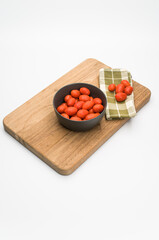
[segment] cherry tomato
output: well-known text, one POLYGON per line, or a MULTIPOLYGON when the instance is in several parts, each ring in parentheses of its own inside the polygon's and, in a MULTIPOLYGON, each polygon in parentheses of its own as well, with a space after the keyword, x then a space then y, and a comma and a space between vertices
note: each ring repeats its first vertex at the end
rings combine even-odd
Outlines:
POLYGON ((90 95, 90 90, 88 88, 84 87, 80 88, 80 90, 81 94, 86 95, 90 95))
POLYGON ((65 109, 65 113, 70 116, 72 116, 76 114, 77 112, 77 108, 73 107, 68 107, 65 109))
POLYGON ((62 113, 61 115, 66 118, 69 119, 69 117, 66 113, 62 113))
POLYGON ((88 114, 85 118, 85 120, 89 120, 94 118, 98 116, 96 113, 90 113, 92 114, 88 114))
POLYGON ((92 113, 94 113, 94 111, 95 110, 91 109, 89 110, 89 114, 92 113))
POLYGON ((75 98, 70 97, 72 98, 68 99, 67 104, 69 106, 74 106, 76 100, 75 99, 75 98))
POLYGON ((60 104, 65 107, 66 108, 67 108, 67 104, 65 103, 60 104))
POLYGON ((94 103, 97 104, 102 104, 102 100, 99 98, 94 98, 94 103))
POLYGON ((71 93, 72 97, 77 98, 80 96, 80 91, 78 90, 72 90, 71 93))
POLYGON ((102 104, 95 104, 93 107, 94 112, 98 113, 102 112, 104 108, 102 104))
POLYGON ((90 96, 89 101, 93 101, 94 100, 92 96, 91 98, 90 96))
POLYGON ((87 95, 80 95, 79 98, 80 101, 89 101, 89 96, 87 95))
POLYGON ((122 101, 126 100, 127 96, 126 93, 120 92, 116 94, 115 97, 118 102, 122 102, 122 101))
POLYGON ((84 103, 82 107, 84 109, 89 110, 93 107, 94 103, 93 101, 88 101, 84 102, 84 103))
POLYGON ((118 84, 116 87, 116 93, 123 92, 125 87, 123 84, 118 84))
POLYGON ((76 97, 75 99, 75 103, 77 103, 79 101, 76 97))
POLYGON ((76 116, 74 118, 73 115, 70 119, 70 120, 81 121, 82 121, 81 118, 80 118, 76 116))
POLYGON ((127 80, 122 80, 121 83, 122 84, 126 87, 131 85, 130 84, 127 80))
POLYGON ((77 115, 78 117, 84 119, 82 118, 86 118, 85 117, 88 113, 88 111, 84 109, 80 109, 77 113, 77 115))
POLYGON ((131 95, 132 91, 133 91, 133 87, 129 86, 127 86, 124 90, 124 91, 127 95, 131 95))
POLYGON ((79 101, 75 103, 74 106, 75 107, 79 110, 80 109, 81 109, 84 103, 84 101, 79 101))
POLYGON ((112 92, 116 89, 116 85, 115 84, 111 84, 108 86, 108 90, 112 92))
POLYGON ((66 103, 71 97, 72 99, 72 96, 70 95, 66 95, 64 99, 66 103))
POLYGON ((62 104, 57 107, 57 111, 60 113, 64 113, 64 112, 67 107, 68 106, 66 106, 62 104))

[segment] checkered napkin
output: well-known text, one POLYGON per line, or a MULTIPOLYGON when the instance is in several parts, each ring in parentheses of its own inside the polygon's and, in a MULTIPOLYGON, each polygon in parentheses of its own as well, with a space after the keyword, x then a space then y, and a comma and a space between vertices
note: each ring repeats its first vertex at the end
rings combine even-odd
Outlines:
POLYGON ((134 96, 133 91, 131 95, 127 96, 127 99, 123 102, 117 102, 115 98, 115 92, 111 92, 108 90, 108 86, 113 83, 117 85, 117 84, 121 83, 122 80, 126 80, 129 81, 131 86, 132 86, 132 78, 130 72, 126 71, 128 70, 120 69, 100 69, 99 77, 100 89, 106 94, 107 100, 106 115, 106 119, 109 120, 116 118, 120 118, 118 119, 133 117, 136 115, 136 112, 134 104, 134 96))

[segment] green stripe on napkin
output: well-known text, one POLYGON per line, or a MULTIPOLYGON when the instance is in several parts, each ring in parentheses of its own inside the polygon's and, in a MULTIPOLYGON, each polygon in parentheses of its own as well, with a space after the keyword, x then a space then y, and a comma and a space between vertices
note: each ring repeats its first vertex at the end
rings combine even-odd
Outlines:
POLYGON ((99 77, 100 89, 105 93, 107 98, 106 117, 107 120, 110 120, 114 118, 121 118, 119 119, 133 117, 137 114, 136 113, 134 102, 134 96, 133 91, 131 95, 127 96, 127 98, 125 101, 121 102, 117 102, 115 98, 115 92, 111 92, 108 90, 108 86, 113 83, 116 85, 120 84, 122 80, 126 80, 129 81, 131 86, 132 86, 132 78, 130 72, 126 71, 128 70, 120 69, 100 69, 99 77))

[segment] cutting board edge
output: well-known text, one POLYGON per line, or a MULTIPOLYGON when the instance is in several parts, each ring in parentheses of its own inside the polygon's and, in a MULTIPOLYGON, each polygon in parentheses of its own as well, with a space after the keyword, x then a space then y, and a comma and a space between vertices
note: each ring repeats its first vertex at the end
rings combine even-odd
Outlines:
POLYGON ((81 161, 76 164, 74 164, 70 167, 68 168, 64 168, 64 169, 52 163, 52 161, 46 158, 41 154, 38 152, 30 145, 19 136, 12 131, 5 123, 4 118, 3 122, 4 128, 5 131, 21 144, 30 151, 44 162, 50 167, 56 171, 58 173, 62 175, 67 176, 71 174, 87 160, 94 152, 98 150, 100 146, 101 146, 116 132, 130 119, 125 119, 125 120, 122 125, 121 125, 117 128, 114 129, 113 134, 111 134, 104 139, 103 139, 101 143, 100 143, 82 158, 81 161))
POLYGON ((37 151, 30 145, 19 136, 12 131, 7 125, 6 123, 5 125, 5 119, 7 116, 3 119, 3 122, 4 130, 11 136, 26 148, 39 158, 44 162, 50 167, 60 174, 63 175, 69 175, 73 172, 72 171, 63 169, 52 163, 51 160, 50 160, 46 158, 40 153, 37 151))

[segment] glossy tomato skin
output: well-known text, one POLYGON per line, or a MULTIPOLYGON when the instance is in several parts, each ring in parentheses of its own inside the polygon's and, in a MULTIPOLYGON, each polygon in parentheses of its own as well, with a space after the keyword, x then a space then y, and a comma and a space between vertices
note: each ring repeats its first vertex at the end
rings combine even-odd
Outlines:
POLYGON ((82 107, 84 109, 89 110, 93 107, 94 103, 93 101, 88 101, 84 102, 84 103, 82 107))
POLYGON ((70 97, 72 98, 68 99, 67 104, 69 106, 74 106, 76 100, 75 99, 75 98, 70 97))
POLYGON ((90 90, 88 88, 84 87, 80 88, 80 93, 84 95, 90 95, 90 90))
POLYGON ((116 87, 116 85, 115 84, 111 84, 108 86, 108 90, 112 92, 115 91, 116 87))
POLYGON ((99 113, 103 111, 104 108, 102 104, 95 104, 93 107, 93 109, 95 113, 99 113))
POLYGON ((121 83, 122 84, 126 87, 129 86, 130 86, 130 85, 129 81, 125 80, 122 80, 121 83))
POLYGON ((93 97, 90 96, 89 101, 94 101, 93 97))
POLYGON ((131 86, 129 86, 125 88, 124 91, 127 95, 131 95, 132 91, 133 91, 133 87, 131 86))
POLYGON ((60 113, 64 113, 64 112, 67 107, 68 106, 64 107, 66 106, 62 104, 57 107, 57 111, 60 113))
POLYGON ((67 104, 65 103, 60 104, 65 107, 66 108, 67 108, 67 104))
POLYGON ((70 95, 66 95, 64 99, 64 100, 67 104, 67 101, 71 98, 73 97, 70 95))
POLYGON ((87 95, 80 95, 79 98, 80 101, 85 101, 83 102, 88 101, 89 101, 89 96, 87 95))
POLYGON ((70 116, 72 116, 76 114, 77 112, 77 108, 73 107, 68 107, 65 109, 65 113, 70 116))
POLYGON ((78 98, 75 98, 75 103, 77 103, 79 101, 78 98))
POLYGON ((92 107, 89 111, 89 115, 91 113, 94 113, 94 111, 92 107))
POLYGON ((80 108, 81 110, 84 103, 84 101, 79 101, 75 103, 74 106, 75 107, 79 110, 80 108))
POLYGON ((78 98, 80 95, 80 91, 78 90, 72 90, 71 92, 71 96, 75 98, 78 98))
POLYGON ((82 121, 81 118, 80 118, 76 116, 73 116, 69 119, 71 120, 78 121, 82 121))
POLYGON ((123 84, 118 84, 116 87, 116 93, 123 92, 125 87, 123 84))
POLYGON ((92 113, 87 115, 86 114, 85 120, 89 120, 94 118, 98 116, 96 113, 92 113))
POLYGON ((102 104, 102 100, 99 98, 94 98, 93 102, 94 100, 94 104, 102 104))
POLYGON ((66 118, 69 119, 69 118, 68 114, 64 113, 61 114, 61 115, 66 118))
POLYGON ((120 92, 116 94, 115 97, 118 102, 122 102, 122 101, 126 100, 127 96, 126 93, 120 92))
POLYGON ((85 117, 88 113, 88 111, 84 109, 80 109, 77 113, 77 116, 82 119, 86 118, 85 117))

